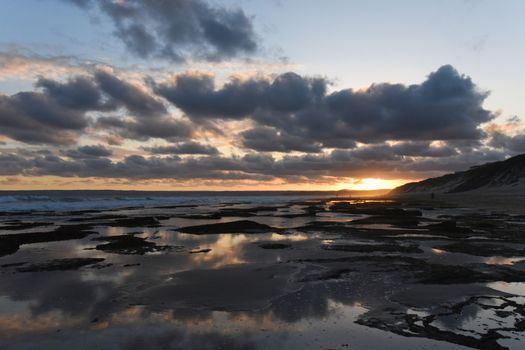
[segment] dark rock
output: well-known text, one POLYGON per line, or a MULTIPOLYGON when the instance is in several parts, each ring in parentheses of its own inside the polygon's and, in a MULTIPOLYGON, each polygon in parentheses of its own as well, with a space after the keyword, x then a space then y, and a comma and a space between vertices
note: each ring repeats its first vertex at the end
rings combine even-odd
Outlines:
POLYGON ((0 265, 0 267, 5 268, 10 267, 14 267, 21 266, 27 264, 27 262, 19 262, 15 263, 12 263, 0 265))
POLYGON ((84 217, 86 216, 84 216, 76 218, 73 218, 68 221, 72 222, 76 222, 97 221, 111 220, 120 219, 124 219, 127 217, 123 215, 108 214, 104 214, 106 215, 90 216, 84 217))
POLYGON ((19 250, 19 244, 14 240, 1 240, 0 238, 0 256, 3 256, 12 254, 19 250))
POLYGON ((423 264, 418 272, 416 272, 415 276, 419 283, 428 284, 452 284, 475 283, 480 283, 500 281, 507 282, 521 282, 525 281, 525 275, 523 272, 502 266, 493 265, 485 266, 483 263, 478 266, 464 266, 452 265, 430 264, 423 264))
POLYGON ((10 222, 6 224, 8 225, 0 226, 0 230, 22 230, 29 229, 37 227, 48 226, 53 225, 53 223, 45 222, 10 222))
POLYGON ((0 235, 0 256, 14 253, 18 250, 20 245, 36 243, 59 241, 76 239, 80 239, 92 234, 96 234, 96 232, 90 231, 93 225, 65 225, 59 227, 52 231, 46 232, 35 232, 15 234, 5 235, 0 235))
POLYGON ((274 230, 273 228, 267 225, 257 223, 252 221, 246 220, 242 220, 240 221, 236 221, 224 223, 220 223, 203 225, 191 226, 177 229, 177 231, 185 233, 198 234, 209 234, 232 233, 263 233, 268 232, 274 230))
POLYGON ((340 268, 338 269, 331 269, 320 273, 316 273, 308 275, 302 279, 301 278, 301 282, 302 282, 324 281, 329 280, 338 279, 349 273, 354 271, 353 269, 345 268, 340 268))
POLYGON ((402 227, 413 227, 418 226, 421 220, 416 216, 395 215, 393 216, 372 216, 367 218, 354 220, 350 224, 358 225, 377 224, 384 224, 402 227))
POLYGON ((486 257, 497 256, 512 257, 517 256, 525 256, 525 249, 516 248, 512 248, 504 245, 490 244, 476 244, 465 242, 454 243, 435 247, 441 250, 457 253, 461 253, 473 255, 486 257))
POLYGON ((140 255, 151 252, 166 251, 172 250, 175 247, 169 246, 158 246, 153 242, 149 242, 142 238, 131 235, 120 235, 116 236, 98 237, 93 240, 110 242, 105 244, 97 245, 95 249, 110 253, 124 254, 129 255, 133 254, 140 255))
POLYGON ((444 221, 440 223, 426 225, 424 228, 433 231, 435 231, 447 233, 454 233, 461 234, 470 233, 474 232, 470 228, 457 226, 457 225, 456 221, 444 221))
POLYGON ((279 243, 275 243, 269 242, 271 243, 262 243, 258 245, 260 247, 264 249, 286 249, 291 247, 291 244, 279 243))
POLYGON ((416 245, 405 246, 394 244, 335 244, 333 245, 324 245, 322 248, 326 250, 367 253, 378 252, 417 253, 422 253, 424 252, 416 245))
POLYGON ((107 226, 118 227, 160 227, 160 223, 159 223, 158 219, 166 219, 170 217, 162 217, 156 216, 158 217, 131 217, 127 218, 119 219, 107 224, 107 226))
POLYGON ((209 252, 213 249, 206 248, 208 249, 197 249, 189 251, 190 255, 191 254, 208 253, 209 252))

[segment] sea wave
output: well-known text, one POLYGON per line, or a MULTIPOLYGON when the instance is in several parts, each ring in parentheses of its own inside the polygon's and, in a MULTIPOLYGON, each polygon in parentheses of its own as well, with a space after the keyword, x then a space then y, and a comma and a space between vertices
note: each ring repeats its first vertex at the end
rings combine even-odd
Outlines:
POLYGON ((304 199, 305 195, 289 196, 267 194, 247 195, 223 195, 207 194, 209 195, 187 193, 187 194, 168 195, 164 194, 154 195, 149 194, 145 195, 138 194, 134 195, 110 194, 95 194, 87 192, 66 195, 54 192, 55 193, 47 195, 43 194, 0 194, 0 211, 5 212, 36 211, 70 211, 93 210, 105 210, 123 208, 135 208, 161 206, 194 204, 201 205, 209 205, 230 202, 253 203, 272 203, 290 201, 292 197, 304 199))

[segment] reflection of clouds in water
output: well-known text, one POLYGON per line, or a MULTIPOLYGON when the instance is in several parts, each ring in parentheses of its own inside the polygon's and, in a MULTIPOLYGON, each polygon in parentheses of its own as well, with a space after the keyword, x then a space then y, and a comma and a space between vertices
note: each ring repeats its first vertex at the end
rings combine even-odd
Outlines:
MULTIPOLYGON (((246 245, 258 242, 267 241, 291 241, 296 242, 308 240, 308 236, 304 234, 298 234, 282 235, 273 233, 271 234, 255 234, 251 235, 239 234, 229 234, 211 235, 216 237, 214 241, 210 241, 210 235, 204 235, 202 240, 195 240, 191 242, 200 249, 211 249, 209 253, 196 254, 192 254, 191 261, 198 266, 205 265, 209 268, 219 268, 227 265, 247 263, 252 256, 246 250, 246 245)), ((187 236, 184 238, 190 240, 187 236)))
POLYGON ((307 235, 305 234, 300 234, 296 233, 288 235, 282 235, 280 234, 272 233, 270 237, 270 240, 275 241, 282 241, 282 240, 298 242, 296 241, 303 241, 309 239, 307 235))
POLYGON ((112 282, 116 284, 121 284, 125 283, 126 279, 127 279, 135 273, 132 269, 112 270, 111 273, 102 273, 97 269, 93 270, 87 270, 82 272, 81 276, 81 280, 87 282, 93 281, 98 282, 112 282))
POLYGON ((488 287, 493 289, 507 293, 523 296, 525 296, 525 282, 493 282, 487 284, 488 287))
POLYGON ((358 306, 362 304, 362 297, 353 292, 353 286, 348 283, 326 282, 325 283, 308 285, 298 291, 279 298, 273 301, 270 309, 277 319, 289 323, 297 322, 303 319, 319 319, 327 317, 330 313, 337 309, 334 305, 337 304, 341 306, 354 305, 358 306))
MULTIPOLYGON (((42 327, 38 324, 41 320, 51 320, 62 323, 63 327, 67 328, 83 320, 90 320, 95 317, 106 315, 119 308, 119 304, 112 301, 119 296, 115 284, 105 281, 93 280, 89 281, 83 280, 78 272, 46 272, 42 273, 30 273, 18 274, 11 278, 4 279, 0 289, 0 293, 7 297, 11 306, 3 307, 2 310, 11 310, 25 304, 27 308, 23 311, 5 312, 3 318, 12 318, 20 315, 27 319, 26 330, 30 333, 33 326, 42 327)), ((0 333, 4 333, 5 329, 1 329, 0 333)))
POLYGON ((210 252, 201 254, 192 254, 191 260, 194 264, 199 265, 206 264, 207 267, 216 268, 228 265, 237 264, 241 264, 246 262, 241 256, 243 252, 242 246, 248 242, 252 242, 258 239, 251 237, 249 238, 245 235, 221 234, 215 243, 200 246, 201 249, 212 249, 210 252))
POLYGON ((146 332, 140 333, 131 337, 124 342, 122 349, 126 350, 171 349, 216 349, 220 348, 232 350, 255 350, 257 347, 256 343, 247 335, 236 337, 225 335, 219 332, 206 330, 199 334, 193 334, 189 333, 185 330, 179 329, 171 329, 167 330, 163 329, 153 328, 146 332))
MULTIPOLYGON (((121 310, 117 310, 106 318, 94 323, 89 324, 89 329, 97 332, 87 336, 86 342, 91 342, 90 337, 109 340, 114 332, 122 332, 119 338, 124 339, 124 349, 135 349, 139 344, 146 349, 151 348, 199 348, 209 346, 208 340, 217 341, 231 349, 250 349, 256 344, 246 343, 246 339, 258 334, 261 330, 284 336, 290 333, 298 334, 308 330, 312 325, 308 323, 298 323, 302 318, 291 320, 282 317, 276 310, 282 310, 282 305, 278 308, 273 308, 260 312, 240 312, 180 310, 149 311, 146 306, 131 306, 121 310), (173 337, 167 340, 166 335, 170 333, 173 337), (237 348, 239 341, 242 346, 237 348)), ((58 329, 69 329, 68 333, 71 337, 75 337, 74 328, 90 321, 79 317, 66 316, 58 311, 51 311, 45 314, 34 316, 28 309, 25 315, 19 313, 14 317, 0 319, 0 324, 3 333, 8 331, 15 335, 31 334, 42 332, 52 332, 58 329)), ((309 313, 308 318, 324 317, 329 314, 333 314, 337 318, 345 317, 345 305, 332 299, 326 299, 325 291, 317 295, 323 300, 322 306, 318 311, 309 313)), ((302 309, 300 304, 287 304, 298 309, 302 309)), ((258 338, 257 343, 262 342, 258 338)))
POLYGON ((450 315, 441 316, 431 323, 434 327, 443 328, 448 330, 457 331, 459 329, 465 328, 465 326, 478 318, 478 314, 483 311, 479 306, 475 305, 469 305, 462 307, 460 312, 456 312, 450 315))
POLYGON ((513 265, 518 262, 523 261, 524 261, 523 257, 510 258, 500 257, 488 257, 490 258, 486 258, 484 262, 487 264, 498 265, 513 265))
POLYGON ((132 230, 130 231, 130 228, 121 227, 101 226, 103 227, 98 227, 97 230, 98 231, 100 236, 116 236, 126 234, 130 232, 136 232, 138 230, 132 230))
POLYGON ((171 324, 178 327, 183 327, 188 331, 194 333, 201 333, 211 329, 217 329, 223 334, 233 335, 246 332, 256 332, 262 329, 273 332, 292 331, 297 331, 301 329, 298 324, 284 324, 271 312, 252 313, 244 312, 211 311, 199 314, 198 312, 187 310, 168 310, 160 312, 148 312, 143 306, 134 306, 119 313, 112 315, 110 322, 114 325, 132 324, 137 322, 141 322, 150 324, 157 323, 166 325, 171 324))
POLYGON ((56 330, 78 326, 84 321, 83 317, 75 317, 67 316, 58 311, 47 312, 46 314, 34 315, 28 310, 27 311, 9 315, 0 315, 0 337, 13 337, 36 333, 57 331, 56 330))

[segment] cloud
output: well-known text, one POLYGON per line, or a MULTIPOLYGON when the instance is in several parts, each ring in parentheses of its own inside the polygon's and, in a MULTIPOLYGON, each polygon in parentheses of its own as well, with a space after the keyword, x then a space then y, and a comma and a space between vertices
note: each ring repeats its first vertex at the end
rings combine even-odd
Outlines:
POLYGON ((505 152, 484 148, 466 153, 462 153, 449 157, 401 157, 391 153, 387 158, 383 153, 386 147, 367 147, 350 150, 335 150, 328 154, 287 155, 280 160, 269 154, 254 153, 239 157, 227 157, 220 155, 206 155, 182 158, 174 154, 165 157, 132 155, 119 160, 111 160, 105 157, 60 157, 54 154, 45 154, 22 152, 0 152, 0 175, 20 175, 31 176, 48 175, 85 178, 89 177, 131 179, 171 179, 177 181, 200 180, 233 180, 278 181, 290 183, 314 182, 321 183, 330 183, 346 181, 350 178, 377 177, 386 179, 407 178, 419 178, 452 171, 463 170, 471 166, 504 158, 505 152))
POLYGON ((240 134, 242 146, 249 149, 262 152, 282 152, 287 153, 292 151, 296 151, 310 153, 319 153, 322 149, 320 143, 307 143, 304 139, 283 133, 274 128, 266 127, 258 127, 243 132, 240 134))
POLYGON ((170 141, 178 139, 185 139, 192 136, 193 128, 191 124, 183 120, 178 120, 169 116, 165 116, 160 118, 153 118, 149 120, 143 117, 139 118, 126 119, 119 117, 108 116, 98 118, 95 125, 97 129, 115 133, 118 137, 138 140, 141 141, 146 141, 151 138, 162 138, 170 141))
POLYGON ((86 128, 89 121, 85 114, 84 110, 70 108, 59 101, 47 93, 33 92, 21 92, 10 96, 0 95, 0 133, 15 140, 35 144, 43 143, 60 144, 70 144, 75 142, 82 130, 86 128))
POLYGON ((94 73, 94 78, 101 90, 111 97, 113 101, 125 107, 127 110, 138 118, 150 118, 165 114, 167 111, 162 102, 155 98, 148 92, 121 79, 105 70, 99 70, 94 73))
POLYGON ((62 83, 51 79, 41 78, 36 82, 36 87, 42 88, 47 95, 61 105, 68 108, 84 111, 93 110, 108 110, 115 109, 115 106, 110 104, 104 104, 102 96, 102 93, 99 88, 91 78, 87 76, 75 76, 66 83, 62 83))
POLYGON ((327 96, 325 107, 332 121, 329 125, 342 129, 345 134, 361 142, 369 142, 373 140, 437 140, 478 139, 484 136, 479 126, 495 117, 490 111, 483 109, 482 104, 488 94, 484 92, 480 92, 470 78, 459 74, 452 66, 446 65, 431 73, 423 83, 409 86, 398 84, 376 84, 363 91, 343 90, 327 96))
POLYGON ((41 91, 21 92, 10 96, 0 95, 0 134, 22 142, 36 144, 42 143, 63 145, 75 143, 79 137, 85 133, 88 126, 114 132, 120 137, 144 140, 151 138, 164 138, 170 140, 174 138, 187 138, 192 134, 192 128, 189 122, 171 116, 161 100, 149 92, 146 87, 130 83, 114 74, 109 69, 96 69, 93 74, 74 76, 64 82, 41 77, 37 81, 35 85, 41 91), (101 115, 113 112, 113 116, 101 115))
POLYGON ((419 157, 448 157, 453 156, 458 154, 458 150, 454 146, 452 142, 446 145, 434 146, 429 142, 421 141, 417 142, 413 142, 409 141, 396 144, 390 147, 396 155, 419 157))
POLYGON ((518 134, 513 136, 507 135, 501 132, 495 132, 491 134, 491 138, 489 144, 493 147, 502 149, 506 149, 510 151, 514 154, 521 153, 525 153, 525 133, 518 134))
POLYGON ((206 145, 201 144, 196 142, 184 142, 180 143, 166 146, 144 147, 145 150, 152 154, 162 154, 183 155, 187 154, 200 155, 215 155, 219 154, 218 149, 212 146, 206 145))
POLYGON ((77 159, 92 158, 108 157, 112 155, 112 151, 109 149, 101 145, 89 145, 87 146, 83 146, 76 149, 62 151, 62 155, 63 154, 68 157, 77 159))
POLYGON ((299 111, 306 108, 321 98, 326 90, 326 81, 320 78, 312 78, 302 77, 295 73, 289 72, 278 76, 271 82, 264 78, 252 78, 244 80, 233 78, 220 89, 215 89, 214 78, 208 75, 184 74, 178 75, 172 83, 159 84, 155 88, 155 92, 165 98, 193 118, 242 119, 250 116, 258 110, 265 110, 282 113, 299 111))
POLYGON ((25 55, 15 52, 0 52, 0 80, 35 80, 40 76, 45 76, 49 78, 55 78, 75 73, 78 74, 84 71, 87 64, 78 60, 73 57, 62 56, 52 57, 46 57, 35 55, 25 55))
POLYGON ((209 60, 221 60, 256 52, 258 48, 258 41, 253 26, 253 18, 246 15, 242 9, 236 9, 213 5, 206 1, 200 0, 172 0, 168 1, 148 0, 129 0, 123 1, 101 0, 62 0, 86 9, 91 8, 97 5, 98 9, 110 18, 115 28, 114 35, 121 40, 129 51, 137 56, 145 59, 153 57, 159 57, 178 62, 191 58, 197 58, 209 60))
POLYGON ((196 122, 207 120, 249 119, 262 126, 272 127, 291 138, 302 138, 305 144, 320 143, 325 147, 338 148, 349 148, 354 142, 375 143, 391 140, 421 141, 444 140, 478 140, 486 136, 479 126, 495 118, 495 114, 483 108, 483 102, 489 94, 479 90, 469 77, 459 74, 451 65, 445 65, 429 75, 421 84, 408 85, 384 83, 375 84, 364 90, 348 89, 326 93, 328 82, 321 78, 302 77, 294 73, 287 73, 278 76, 271 82, 266 79, 256 78, 245 80, 233 79, 220 88, 216 89, 212 76, 180 74, 172 83, 159 84, 154 91, 167 99, 196 122))
POLYGON ((449 66, 443 66, 419 84, 409 85, 383 83, 361 90, 328 91, 329 81, 323 78, 304 77, 294 73, 281 74, 272 78, 254 77, 247 79, 233 78, 222 86, 216 88, 214 78, 208 75, 181 74, 172 81, 160 83, 132 81, 107 68, 96 69, 90 74, 78 75, 62 81, 41 77, 36 83, 37 90, 0 97, 0 135, 27 143, 45 143, 71 146, 58 151, 53 147, 28 147, 24 150, 14 149, 7 141, 0 155, 0 174, 32 176, 49 175, 84 178, 90 177, 137 180, 166 179, 176 181, 258 181, 335 183, 363 177, 400 178, 420 178, 463 169, 469 166, 504 158, 509 154, 523 150, 525 142, 521 134, 513 136, 484 124, 494 118, 494 114, 481 106, 488 93, 480 91, 472 81, 449 66), (242 156, 226 156, 204 141, 210 134, 233 145, 232 153, 242 156), (102 140, 109 140, 129 148, 115 156, 102 140), (168 140, 168 145, 121 143, 126 139, 145 142, 151 138, 168 140), (182 111, 182 115, 173 115, 170 103, 182 111), (73 146, 81 138, 83 143, 92 142, 87 146, 73 146), (132 153, 139 150, 150 152, 147 156, 132 153))

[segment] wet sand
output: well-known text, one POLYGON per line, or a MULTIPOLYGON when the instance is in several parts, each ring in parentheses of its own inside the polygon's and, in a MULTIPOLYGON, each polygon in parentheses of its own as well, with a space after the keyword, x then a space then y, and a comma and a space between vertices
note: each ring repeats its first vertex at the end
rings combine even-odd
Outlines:
POLYGON ((496 210, 482 205, 469 208, 449 200, 412 197, 380 200, 335 198, 294 201, 281 198, 269 203, 242 202, 207 205, 185 205, 63 212, 53 211, 6 213, 0 217, 0 348, 13 349, 440 349, 522 349, 525 339, 525 217, 514 204, 514 211, 496 210))

